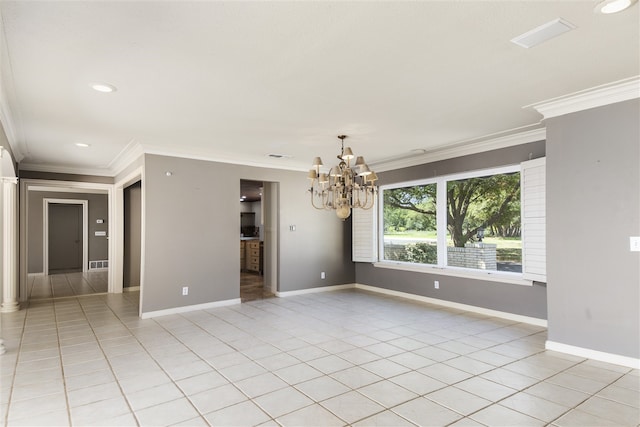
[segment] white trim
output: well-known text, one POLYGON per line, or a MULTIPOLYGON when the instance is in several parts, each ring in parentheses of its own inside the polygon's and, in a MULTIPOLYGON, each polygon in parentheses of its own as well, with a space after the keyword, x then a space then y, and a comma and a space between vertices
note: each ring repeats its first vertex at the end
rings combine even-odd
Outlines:
POLYGON ((154 311, 149 312, 141 313, 140 317, 143 319, 147 319, 155 317, 163 316, 182 313, 208 309, 222 307, 232 305, 240 304, 241 300, 237 297, 236 299, 226 300, 200 304, 192 305, 154 311))
POLYGON ((466 311, 509 320, 521 323, 524 323, 547 328, 547 320, 500 311, 464 304, 407 293, 368 285, 356 284, 356 289, 364 290, 383 294, 391 296, 400 297, 427 303, 466 311))
POLYGON ((123 292, 133 292, 140 291, 140 286, 129 286, 131 287, 127 287, 123 288, 123 292))
MULTIPOLYGON (((495 136, 490 136, 459 142, 454 145, 443 146, 439 148, 435 148, 417 156, 412 156, 407 158, 383 160, 370 163, 370 166, 377 171, 381 172, 413 166, 474 154, 515 146, 538 141, 546 140, 546 128, 538 128, 536 129, 523 131, 509 135, 495 136)), ((530 126, 540 126, 542 125, 536 124, 530 126)))
POLYGON ((547 340, 545 343, 546 350, 555 351, 604 362, 623 366, 635 369, 640 369, 640 359, 594 350, 570 345, 547 340))
POLYGON ((35 273, 28 273, 28 277, 30 278, 40 276, 44 276, 44 272, 37 272, 35 273))
POLYGON ((316 287, 312 288, 292 291, 277 292, 274 294, 278 297, 287 297, 314 293, 334 291, 338 290, 351 289, 355 288, 357 284, 344 284, 342 285, 337 285, 316 287))
POLYGON ((111 174, 114 176, 118 175, 120 173, 137 159, 145 153, 141 145, 141 144, 134 139, 132 139, 123 150, 121 150, 109 164, 108 168, 111 174))
POLYGON ((544 116, 545 119, 594 108, 625 101, 633 99, 640 98, 640 76, 635 76, 630 78, 585 90, 529 105, 522 108, 533 108, 544 116))
MULTIPOLYGON (((113 293, 120 293, 124 290, 123 282, 124 242, 124 188, 140 180, 142 184, 141 189, 141 269, 140 285, 142 286, 144 270, 142 267, 144 260, 144 233, 145 227, 144 204, 144 183, 142 179, 144 169, 142 165, 114 184, 113 208, 111 212, 111 224, 113 231, 111 241, 110 264, 113 274, 113 293)), ((142 291, 139 299, 142 299, 142 291)), ((140 307, 143 305, 141 301, 140 307)))
POLYGON ((82 271, 87 273, 88 269, 88 214, 88 200, 68 199, 63 199, 43 198, 43 270, 46 276, 49 274, 49 250, 48 246, 49 240, 49 204, 59 204, 82 205, 82 239, 83 243, 82 258, 82 271))
POLYGON ((533 282, 530 280, 522 279, 522 275, 518 273, 501 272, 485 270, 479 270, 450 267, 442 267, 395 261, 387 261, 373 263, 374 267, 414 272, 463 278, 511 284, 523 286, 532 286, 533 282))

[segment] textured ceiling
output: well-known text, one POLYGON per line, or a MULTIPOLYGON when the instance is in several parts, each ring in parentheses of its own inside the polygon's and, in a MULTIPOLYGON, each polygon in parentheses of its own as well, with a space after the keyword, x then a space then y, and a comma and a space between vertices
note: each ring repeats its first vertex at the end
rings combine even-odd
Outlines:
POLYGON ((538 126, 542 116, 523 106, 640 74, 639 4, 626 12, 608 16, 593 14, 594 1, 277 2, 187 2, 183 1, 103 2, 86 1, 68 2, 2 1, 2 88, 0 92, 3 124, 25 169, 109 172, 127 149, 137 145, 147 151, 293 169, 306 169, 317 154, 332 164, 339 147, 338 134, 345 133, 355 153, 374 163, 461 143, 494 134, 538 126), (531 49, 521 48, 508 40, 560 16, 575 25, 577 29, 531 49), (118 87, 112 95, 94 92, 88 84, 102 81, 118 87), (286 155, 279 160, 267 156, 273 153, 286 155), (74 145, 79 142, 91 145, 83 150, 74 145))

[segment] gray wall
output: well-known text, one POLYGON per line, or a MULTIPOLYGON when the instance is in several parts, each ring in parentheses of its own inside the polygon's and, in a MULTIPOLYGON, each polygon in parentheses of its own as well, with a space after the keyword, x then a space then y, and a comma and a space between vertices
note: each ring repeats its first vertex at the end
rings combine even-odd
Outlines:
POLYGON ((141 207, 142 199, 142 195, 141 182, 139 181, 124 189, 123 193, 124 203, 124 249, 123 272, 123 286, 125 287, 140 286, 141 250, 141 229, 142 211, 141 207))
MULTIPOLYGON (((375 267, 371 264, 358 263, 356 267, 356 279, 357 283, 454 302, 536 318, 545 319, 547 315, 546 289, 544 285, 524 286, 434 274, 394 270, 375 267), (440 289, 434 289, 433 280, 440 281, 440 289)), ((487 168, 517 164, 530 158, 534 159, 545 156, 545 143, 541 141, 497 150, 380 173, 379 185, 429 178, 435 176, 487 168)))
POLYGON ((88 212, 89 222, 88 227, 89 237, 89 261, 96 260, 108 260, 108 242, 106 237, 98 237, 94 236, 95 231, 108 231, 108 196, 104 194, 93 194, 50 192, 29 191, 28 196, 27 230, 28 248, 28 273, 43 273, 43 198, 49 198, 83 200, 88 200, 88 212), (104 219, 104 224, 96 224, 96 219, 104 219))
POLYGON ((354 266, 350 259, 351 243, 349 222, 342 222, 331 212, 317 211, 311 207, 307 191, 308 181, 305 173, 152 155, 145 155, 144 187, 145 227, 144 283, 142 289, 142 313, 146 312, 191 305, 239 298, 240 263, 239 252, 240 207, 238 201, 240 179, 279 182, 279 291, 283 292, 338 284, 353 283, 355 278, 354 266), (181 296, 181 286, 190 286, 189 296, 181 296), (320 271, 326 271, 326 280, 320 280, 320 271), (289 231, 289 225, 296 225, 296 232, 289 231), (172 177, 165 176, 165 171, 172 171, 172 177))
POLYGON ((22 179, 31 179, 54 180, 61 181, 84 182, 111 184, 114 184, 114 178, 106 176, 88 175, 66 174, 61 173, 20 170, 18 175, 22 179))
POLYGON ((638 99, 554 118, 547 120, 547 267, 548 289, 548 336, 551 341, 640 359, 640 253, 629 251, 629 236, 640 236, 640 136, 639 132, 640 104, 638 99))

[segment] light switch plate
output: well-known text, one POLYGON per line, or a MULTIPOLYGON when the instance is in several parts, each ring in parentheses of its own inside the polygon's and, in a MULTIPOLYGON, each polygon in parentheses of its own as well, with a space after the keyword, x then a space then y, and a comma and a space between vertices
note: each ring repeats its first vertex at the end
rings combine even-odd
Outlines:
POLYGON ((640 251, 640 236, 631 236, 630 239, 630 251, 640 251))

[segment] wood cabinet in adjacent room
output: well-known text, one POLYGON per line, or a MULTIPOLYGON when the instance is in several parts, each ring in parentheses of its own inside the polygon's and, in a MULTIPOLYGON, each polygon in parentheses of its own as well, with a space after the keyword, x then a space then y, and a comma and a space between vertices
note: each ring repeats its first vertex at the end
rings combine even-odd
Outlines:
POLYGON ((257 239, 253 239, 249 240, 241 240, 241 270, 262 274, 263 266, 263 242, 257 239))

